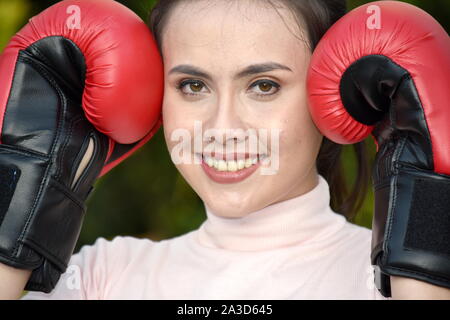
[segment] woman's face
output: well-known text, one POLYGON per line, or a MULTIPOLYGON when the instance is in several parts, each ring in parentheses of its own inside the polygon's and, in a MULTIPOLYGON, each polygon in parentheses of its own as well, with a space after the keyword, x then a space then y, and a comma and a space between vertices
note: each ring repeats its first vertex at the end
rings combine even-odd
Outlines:
POLYGON ((278 12, 264 1, 182 1, 172 9, 162 34, 162 52, 165 74, 165 88, 163 104, 164 131, 169 151, 179 171, 215 215, 226 217, 241 217, 274 203, 301 195, 317 185, 317 174, 315 163, 322 139, 308 112, 306 89, 306 76, 310 58, 310 51, 303 40, 307 38, 288 9, 278 8, 278 12))

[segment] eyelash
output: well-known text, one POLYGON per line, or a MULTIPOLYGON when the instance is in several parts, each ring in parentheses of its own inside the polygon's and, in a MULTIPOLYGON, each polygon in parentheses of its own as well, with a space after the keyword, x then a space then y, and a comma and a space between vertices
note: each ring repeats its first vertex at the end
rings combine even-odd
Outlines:
MULTIPOLYGON (((255 87, 263 83, 267 83, 273 86, 276 90, 275 92, 268 94, 262 94, 256 93, 257 96, 264 98, 269 96, 273 96, 274 94, 278 93, 280 89, 280 85, 277 83, 273 81, 266 79, 262 79, 256 81, 250 85, 250 89, 255 87)), ((200 94, 194 93, 186 93, 182 91, 182 88, 188 84, 197 83, 201 84, 203 88, 206 85, 200 80, 189 79, 187 80, 182 80, 178 82, 176 87, 182 94, 192 96, 196 96, 200 94)))

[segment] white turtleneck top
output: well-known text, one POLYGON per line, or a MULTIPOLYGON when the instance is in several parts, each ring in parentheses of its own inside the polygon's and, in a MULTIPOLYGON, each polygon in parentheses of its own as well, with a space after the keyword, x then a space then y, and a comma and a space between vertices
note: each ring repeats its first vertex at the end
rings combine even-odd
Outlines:
POLYGON ((70 261, 68 270, 61 278, 53 292, 49 294, 33 292, 26 294, 25 299, 231 299, 384 299, 373 285, 373 270, 370 263, 371 230, 346 222, 344 217, 332 211, 329 205, 330 200, 329 187, 325 179, 319 175, 319 183, 314 189, 298 197, 274 204, 241 218, 225 218, 214 215, 205 205, 207 218, 199 228, 181 236, 160 241, 127 237, 117 237, 110 241, 100 238, 91 246, 84 246, 70 261))

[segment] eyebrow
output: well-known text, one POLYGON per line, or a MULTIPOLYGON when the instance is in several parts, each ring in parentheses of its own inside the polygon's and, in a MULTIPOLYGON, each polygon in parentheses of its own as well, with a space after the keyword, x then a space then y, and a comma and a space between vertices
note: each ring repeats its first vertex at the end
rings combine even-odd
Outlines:
MULTIPOLYGON (((270 71, 275 70, 286 70, 292 72, 290 68, 284 65, 274 62, 267 62, 263 63, 250 65, 245 68, 239 72, 233 77, 236 79, 243 78, 248 76, 270 71)), ((199 68, 192 65, 187 64, 183 64, 173 67, 169 72, 169 74, 178 73, 188 74, 197 77, 202 77, 211 81, 212 77, 206 72, 199 68)))

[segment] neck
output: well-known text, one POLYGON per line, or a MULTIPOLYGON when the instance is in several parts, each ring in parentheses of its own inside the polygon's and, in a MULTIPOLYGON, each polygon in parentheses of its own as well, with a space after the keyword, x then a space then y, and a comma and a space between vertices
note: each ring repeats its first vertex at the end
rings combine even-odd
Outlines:
POLYGON ((216 215, 205 205, 207 218, 198 230, 198 242, 207 247, 241 251, 251 251, 266 250, 304 244, 324 236, 345 223, 345 218, 333 212, 329 206, 330 198, 328 184, 322 176, 318 176, 318 183, 312 190, 294 198, 275 203, 257 211, 252 212, 241 218, 227 218, 216 215))

